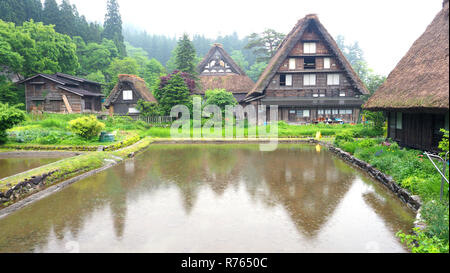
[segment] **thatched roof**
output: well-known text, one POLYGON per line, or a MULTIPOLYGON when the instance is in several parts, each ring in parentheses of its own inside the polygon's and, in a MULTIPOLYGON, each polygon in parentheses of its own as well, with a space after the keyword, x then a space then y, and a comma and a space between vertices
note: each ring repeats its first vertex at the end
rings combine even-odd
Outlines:
POLYGON ((415 41, 411 48, 390 74, 385 82, 366 103, 363 108, 374 111, 392 109, 446 109, 448 112, 449 106, 449 2, 445 0, 442 9, 437 15, 419 39, 415 41))
POLYGON ((197 94, 204 94, 206 90, 217 89, 224 89, 234 94, 243 93, 247 93, 254 87, 254 83, 234 61, 220 44, 214 44, 201 62, 197 67, 197 71, 199 74, 199 83, 197 88, 194 93, 197 94), (211 61, 214 60, 215 56, 220 56, 221 61, 222 60, 228 65, 231 72, 213 72, 203 73, 205 66, 208 66, 211 61))
POLYGON ((292 50, 299 41, 305 32, 311 24, 315 25, 332 52, 336 57, 338 61, 350 77, 351 83, 361 94, 367 94, 369 93, 367 89, 354 71, 350 64, 341 51, 333 38, 319 21, 318 16, 314 14, 311 14, 299 20, 295 26, 278 47, 277 51, 270 61, 266 68, 261 75, 259 79, 247 97, 256 96, 263 94, 268 85, 292 50))
POLYGON ((122 74, 117 77, 119 77, 119 81, 113 89, 108 97, 105 102, 105 107, 109 108, 108 107, 117 100, 122 90, 121 87, 124 83, 128 83, 132 86, 133 90, 141 95, 144 100, 151 102, 157 102, 151 91, 147 87, 145 81, 141 78, 137 76, 133 75, 122 74))
POLYGON ((232 93, 247 93, 253 88, 254 82, 248 77, 244 75, 230 74, 229 75, 213 76, 199 76, 199 86, 194 93, 199 94, 205 94, 206 90, 219 89, 224 89, 232 93))

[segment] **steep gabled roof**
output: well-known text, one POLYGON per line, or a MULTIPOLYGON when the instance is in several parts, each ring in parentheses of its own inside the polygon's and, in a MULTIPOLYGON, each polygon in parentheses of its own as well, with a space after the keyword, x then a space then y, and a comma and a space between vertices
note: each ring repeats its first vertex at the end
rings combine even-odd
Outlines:
POLYGON ((248 93, 253 87, 254 83, 234 61, 224 49, 221 44, 214 44, 206 55, 202 62, 197 67, 197 71, 199 74, 199 85, 194 93, 197 94, 205 94, 206 90, 219 89, 224 89, 234 94, 248 93), (231 72, 226 72, 227 67, 224 67, 225 72, 215 72, 203 73, 205 67, 209 65, 211 61, 215 60, 216 56, 219 56, 224 63, 222 65, 226 64, 231 72))
POLYGON ((443 4, 443 9, 440 11, 426 30, 414 43, 407 53, 401 60, 388 77, 386 81, 365 104, 364 108, 375 111, 391 109, 443 109, 448 111, 449 107, 449 1, 445 0, 443 4))
POLYGON ((330 49, 349 76, 352 84, 360 93, 365 94, 369 93, 367 89, 353 69, 350 64, 341 51, 333 38, 323 26, 318 19, 317 15, 311 14, 299 20, 295 26, 278 47, 277 51, 271 59, 252 90, 248 93, 247 97, 261 95, 270 83, 271 80, 275 75, 291 51, 300 40, 300 39, 311 24, 315 24, 319 32, 328 44, 330 49))
POLYGON ((235 72, 236 73, 240 75, 246 75, 244 71, 239 67, 224 49, 221 44, 215 43, 211 48, 202 61, 197 67, 197 70, 198 74, 201 74, 204 68, 213 57, 214 59, 214 54, 217 52, 224 58, 226 63, 228 63, 235 72))
POLYGON ((119 80, 115 87, 113 89, 108 97, 105 102, 105 107, 109 107, 112 103, 114 103, 120 94, 121 88, 120 90, 120 85, 123 83, 130 83, 134 89, 134 91, 138 92, 142 97, 144 99, 147 101, 152 102, 157 102, 151 91, 147 88, 145 81, 141 78, 137 76, 133 75, 122 74, 118 76, 119 80))

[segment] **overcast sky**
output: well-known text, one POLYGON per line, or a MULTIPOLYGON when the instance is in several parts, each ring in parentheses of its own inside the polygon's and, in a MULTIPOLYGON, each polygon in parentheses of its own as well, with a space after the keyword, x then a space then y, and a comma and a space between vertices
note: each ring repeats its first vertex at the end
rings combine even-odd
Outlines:
MULTIPOLYGON (((223 1, 201 0, 118 0, 123 22, 143 29, 152 34, 162 34, 170 36, 178 36, 184 32, 191 34, 203 34, 208 37, 214 38, 220 34, 225 35, 236 31, 241 38, 253 32, 261 32, 267 28, 272 28, 280 32, 287 33, 292 29, 296 22, 307 14, 314 13, 318 15, 321 22, 334 38, 339 34, 343 35, 348 42, 358 41, 365 54, 366 59, 370 67, 377 73, 387 75, 404 55, 412 44, 425 30, 442 7, 442 0, 276 0, 229 0, 223 1)), ((76 4, 79 12, 87 17, 91 21, 103 22, 106 6, 106 0, 71 0, 71 4, 76 4)))

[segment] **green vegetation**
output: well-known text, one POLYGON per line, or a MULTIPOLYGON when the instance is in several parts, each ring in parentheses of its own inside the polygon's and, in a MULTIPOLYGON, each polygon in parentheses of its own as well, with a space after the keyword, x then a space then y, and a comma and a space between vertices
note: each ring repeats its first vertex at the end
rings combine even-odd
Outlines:
POLYGON ((11 128, 25 119, 25 113, 21 110, 17 109, 17 107, 13 106, 11 107, 7 104, 0 103, 0 144, 2 144, 6 142, 7 141, 7 137, 6 130, 11 128))
POLYGON ((212 90, 207 90, 205 93, 205 105, 215 105, 219 106, 222 111, 222 115, 224 115, 226 106, 234 106, 238 104, 236 100, 231 92, 228 92, 224 89, 216 89, 212 90))
MULTIPOLYGON (((409 235, 399 232, 398 235, 405 244, 410 248, 412 252, 448 252, 449 238, 448 239, 449 213, 448 186, 446 185, 444 189, 444 200, 440 202, 440 195, 441 177, 432 164, 420 151, 400 148, 397 143, 385 142, 383 138, 357 140, 353 139, 347 134, 339 134, 335 140, 335 145, 352 154, 356 157, 370 164, 379 170, 391 176, 404 188, 408 190, 413 194, 419 196, 423 202, 423 209, 422 213, 423 219, 427 225, 426 230, 415 230, 415 235, 409 235)), ((448 178, 448 167, 446 173, 448 178)))
MULTIPOLYGON (((7 131, 8 141, 4 147, 20 149, 25 149, 34 148, 38 150, 47 148, 44 146, 62 146, 57 149, 65 149, 72 150, 70 146, 77 150, 84 146, 90 147, 97 146, 111 145, 113 143, 100 143, 98 138, 91 138, 87 139, 70 131, 70 122, 80 118, 88 118, 88 116, 79 114, 48 114, 38 115, 26 114, 24 121, 7 131)), ((108 117, 104 122, 104 130, 108 132, 116 134, 116 142, 119 143, 129 138, 137 135, 150 128, 150 125, 141 121, 135 121, 129 117, 108 117)), ((91 120, 97 122, 95 116, 91 120)))
POLYGON ((105 128, 105 124, 98 121, 96 117, 91 115, 92 116, 86 116, 75 119, 69 122, 69 130, 82 137, 83 138, 88 140, 98 136, 103 129, 105 128))

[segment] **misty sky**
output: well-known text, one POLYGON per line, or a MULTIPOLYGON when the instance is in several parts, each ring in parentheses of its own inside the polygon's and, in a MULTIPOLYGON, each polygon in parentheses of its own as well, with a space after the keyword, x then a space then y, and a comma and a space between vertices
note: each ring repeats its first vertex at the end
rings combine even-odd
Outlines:
MULTIPOLYGON (((191 34, 203 34, 208 37, 213 38, 220 34, 225 35, 236 31, 241 38, 253 32, 261 32, 267 28, 272 28, 280 32, 287 33, 292 29, 296 22, 307 14, 314 13, 318 15, 320 20, 334 38, 339 34, 344 35, 347 41, 358 41, 365 54, 366 59, 370 67, 377 73, 387 75, 405 54, 412 44, 425 30, 442 7, 442 0, 288 0, 279 0, 275 1, 261 0, 230 0, 224 1, 202 0, 118 0, 122 17, 125 24, 134 26, 153 34, 162 34, 170 36, 178 36, 184 32, 191 34)), ((84 15, 91 21, 103 22, 106 6, 106 0, 71 0, 71 3, 76 5, 80 13, 84 15)))

